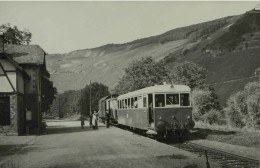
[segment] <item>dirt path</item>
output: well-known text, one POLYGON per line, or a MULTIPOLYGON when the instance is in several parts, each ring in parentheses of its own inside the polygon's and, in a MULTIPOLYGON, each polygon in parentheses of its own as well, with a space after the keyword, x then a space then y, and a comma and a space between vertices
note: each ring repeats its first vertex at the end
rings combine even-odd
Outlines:
MULTIPOLYGON (((54 121, 50 122, 47 122, 49 134, 35 137, 32 143, 21 148, 16 154, 12 154, 4 157, 5 165, 9 164, 13 164, 20 168, 57 167, 57 168, 76 167, 112 167, 132 167, 180 167, 184 167, 190 164, 194 164, 201 168, 206 167, 205 162, 205 158, 198 157, 195 155, 145 137, 137 135, 127 131, 114 127, 106 128, 103 124, 98 130, 94 130, 88 127, 81 129, 79 125, 80 121, 54 121)), ((212 162, 211 167, 218 167, 220 166, 212 162)))

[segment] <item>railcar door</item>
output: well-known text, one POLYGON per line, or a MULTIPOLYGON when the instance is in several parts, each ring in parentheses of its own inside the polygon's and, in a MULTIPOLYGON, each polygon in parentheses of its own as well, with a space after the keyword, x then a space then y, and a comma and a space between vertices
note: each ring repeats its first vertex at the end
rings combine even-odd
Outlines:
POLYGON ((149 109, 148 111, 150 111, 148 113, 149 125, 152 125, 150 124, 154 122, 153 107, 153 94, 148 94, 148 103, 149 107, 148 105, 149 109))

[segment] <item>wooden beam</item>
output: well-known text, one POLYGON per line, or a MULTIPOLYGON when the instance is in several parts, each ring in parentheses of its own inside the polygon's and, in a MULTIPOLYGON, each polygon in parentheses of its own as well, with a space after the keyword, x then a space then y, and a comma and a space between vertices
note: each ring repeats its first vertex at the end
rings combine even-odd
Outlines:
POLYGON ((6 77, 14 92, 15 92, 15 89, 11 81, 8 76, 1 63, 0 61, 0 66, 3 72, 4 72, 4 76, 6 76, 6 77))

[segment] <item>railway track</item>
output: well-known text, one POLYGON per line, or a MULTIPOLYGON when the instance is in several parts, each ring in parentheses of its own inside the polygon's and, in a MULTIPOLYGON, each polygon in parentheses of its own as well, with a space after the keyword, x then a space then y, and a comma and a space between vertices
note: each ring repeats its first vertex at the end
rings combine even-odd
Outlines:
MULTIPOLYGON (((137 134, 145 136, 152 139, 157 140, 161 142, 178 148, 183 150, 197 154, 200 156, 205 156, 205 158, 209 158, 210 161, 218 162, 222 167, 223 168, 260 168, 260 165, 259 160, 257 160, 241 156, 227 152, 212 148, 204 146, 187 141, 185 142, 177 137, 167 138, 166 139, 161 137, 162 138, 151 137, 146 135, 139 132, 136 132, 132 130, 126 129, 137 134)), ((127 128, 122 128, 125 129, 127 128)), ((211 166, 207 167, 208 168, 211 166)))
POLYGON ((249 158, 244 157, 230 153, 207 147, 189 142, 184 142, 186 143, 171 144, 169 144, 173 146, 183 150, 198 154, 201 156, 203 156, 207 155, 206 157, 215 162, 217 162, 221 164, 223 168, 233 168, 231 167, 238 168, 259 168, 259 162, 260 161, 249 158))

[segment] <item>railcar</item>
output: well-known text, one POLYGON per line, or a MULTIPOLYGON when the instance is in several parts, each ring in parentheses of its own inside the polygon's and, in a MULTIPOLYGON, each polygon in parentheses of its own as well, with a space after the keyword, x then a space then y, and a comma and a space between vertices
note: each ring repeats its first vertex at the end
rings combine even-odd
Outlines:
POLYGON ((127 126, 131 128, 139 129, 145 131, 147 134, 160 135, 162 134, 167 136, 171 132, 189 130, 193 128, 195 124, 192 119, 191 104, 190 100, 191 90, 188 86, 184 85, 156 85, 131 92, 121 95, 117 97, 117 109, 116 120, 118 124, 123 126, 127 126))
POLYGON ((106 96, 99 100, 99 118, 105 123, 106 118, 108 113, 109 113, 110 119, 110 120, 112 123, 116 123, 117 121, 117 107, 118 107, 117 103, 117 99, 118 95, 109 95, 111 96, 106 96))

